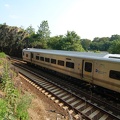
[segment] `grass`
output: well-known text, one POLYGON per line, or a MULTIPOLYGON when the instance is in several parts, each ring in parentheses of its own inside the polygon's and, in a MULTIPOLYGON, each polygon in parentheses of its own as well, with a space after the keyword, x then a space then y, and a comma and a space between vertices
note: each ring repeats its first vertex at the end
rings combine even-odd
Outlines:
POLYGON ((0 53, 0 62, 1 63, 0 66, 4 65, 2 66, 3 69, 1 81, 0 85, 0 89, 4 92, 5 96, 0 99, 0 120, 29 120, 29 116, 27 110, 29 107, 31 103, 31 99, 32 99, 30 95, 26 93, 27 94, 22 95, 20 91, 16 88, 15 88, 12 78, 10 76, 10 72, 9 74, 10 70, 9 65, 6 59, 3 60, 2 58, 5 58, 5 54, 4 53, 0 53))

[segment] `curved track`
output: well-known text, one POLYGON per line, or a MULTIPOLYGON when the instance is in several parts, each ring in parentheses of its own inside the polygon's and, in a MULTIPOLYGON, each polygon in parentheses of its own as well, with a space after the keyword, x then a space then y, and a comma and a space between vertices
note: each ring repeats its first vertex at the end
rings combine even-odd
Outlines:
POLYGON ((69 115, 75 119, 79 119, 81 118, 91 120, 115 120, 120 119, 119 112, 119 109, 114 106, 111 106, 112 108, 115 107, 114 110, 112 111, 108 110, 109 106, 109 104, 98 99, 99 98, 93 97, 91 99, 91 95, 90 95, 83 91, 77 88, 73 85, 67 83, 66 85, 64 81, 64 80, 61 79, 54 76, 49 75, 41 71, 39 72, 35 70, 35 71, 29 67, 24 64, 17 61, 17 62, 13 64, 16 66, 20 76, 28 81, 32 84, 40 91, 55 102, 65 110, 68 111, 69 115), (116 108, 117 109, 116 112, 118 112, 117 114, 113 114, 115 113, 113 112, 116 108), (105 105, 106 103, 108 107, 103 106, 105 105), (98 101, 98 103, 96 102, 94 101, 98 101), (42 73, 42 75, 39 74, 42 73), (54 78, 54 82, 53 80, 54 78))

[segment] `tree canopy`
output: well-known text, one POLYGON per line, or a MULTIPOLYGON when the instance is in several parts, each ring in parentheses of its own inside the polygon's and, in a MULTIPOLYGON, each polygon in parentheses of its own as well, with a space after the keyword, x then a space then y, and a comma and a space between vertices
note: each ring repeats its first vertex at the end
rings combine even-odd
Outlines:
POLYGON ((39 25, 41 26, 38 26, 38 29, 37 34, 38 34, 40 39, 48 40, 50 36, 50 32, 48 22, 46 21, 41 21, 43 22, 39 25))
POLYGON ((17 51, 19 51, 19 50, 24 48, 25 46, 25 40, 27 39, 28 35, 28 33, 24 30, 20 28, 16 27, 9 26, 5 24, 1 25, 0 26, 0 50, 5 52, 6 53, 10 55, 15 54, 17 55, 18 54, 17 51))
POLYGON ((110 48, 107 50, 111 53, 116 54, 120 54, 120 40, 114 40, 111 44, 110 48))
POLYGON ((107 51, 111 53, 118 54, 120 54, 120 35, 114 34, 116 35, 111 35, 111 37, 100 37, 102 38, 96 37, 92 40, 94 41, 87 39, 81 39, 79 35, 74 31, 66 31, 68 32, 64 35, 52 36, 52 37, 50 36, 51 32, 49 28, 48 21, 45 20, 41 22, 40 26, 38 26, 38 31, 35 32, 35 30, 31 25, 25 29, 22 27, 10 26, 5 23, 1 24, 0 25, 0 51, 4 51, 6 53, 10 55, 19 55, 19 57, 22 53, 22 49, 26 47, 40 48, 45 49, 53 49, 60 50, 75 51, 107 51))

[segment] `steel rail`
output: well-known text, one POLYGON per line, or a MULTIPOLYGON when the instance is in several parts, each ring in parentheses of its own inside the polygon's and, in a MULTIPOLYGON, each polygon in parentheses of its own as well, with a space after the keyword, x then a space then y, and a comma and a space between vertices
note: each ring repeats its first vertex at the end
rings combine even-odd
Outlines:
MULTIPOLYGON (((63 96, 60 96, 62 95, 56 93, 57 91, 57 88, 55 93, 55 91, 55 89, 54 87, 53 89, 54 91, 50 91, 51 86, 50 89, 49 87, 47 89, 47 86, 49 86, 51 85, 47 85, 49 83, 45 84, 47 83, 42 83, 41 86, 42 87, 48 92, 64 103, 65 106, 69 106, 69 109, 72 109, 74 112, 79 114, 83 116, 83 118, 87 119, 91 119, 93 120, 96 116, 97 114, 101 114, 100 110, 101 112, 102 111, 102 113, 103 113, 101 118, 99 119, 103 119, 104 118, 105 120, 109 118, 111 119, 112 118, 120 119, 119 116, 110 115, 112 114, 108 112, 109 111, 103 110, 100 109, 102 108, 100 108, 94 104, 92 103, 91 102, 91 101, 84 99, 86 98, 81 99, 80 97, 73 93, 65 89, 65 88, 55 84, 55 83, 50 81, 49 79, 44 77, 45 76, 41 76, 33 72, 34 71, 27 70, 30 74, 30 72, 36 76, 38 76, 40 78, 45 80, 51 84, 54 84, 54 86, 58 86, 56 87, 60 89, 65 92, 60 92, 61 94, 65 93, 64 94, 69 96, 70 94, 70 96, 74 97, 72 96, 76 97, 74 99, 78 102, 73 101, 70 105, 70 100, 72 100, 72 98, 67 99, 67 97, 63 96), (94 112, 89 115, 87 115, 88 111, 92 110, 93 108, 97 110, 93 110, 94 112), (88 106, 88 107, 82 110, 79 110, 81 106, 82 109, 84 106, 84 105, 88 106), (76 103, 77 105, 79 102, 79 105, 75 107, 76 103), (66 98, 67 100, 66 102, 66 98), (45 87, 46 86, 46 89, 45 87), (69 92, 69 95, 68 94, 69 92), (63 98, 65 99, 62 99, 63 98), (81 102, 82 101, 84 102, 81 102), (80 104, 81 103, 83 104, 80 104), (109 117, 110 116, 112 117, 109 117)), ((36 81, 37 86, 39 84, 40 86, 40 79, 36 81)), ((28 78, 35 82, 36 80, 34 80, 25 75, 28 78)), ((21 73, 22 75, 25 73, 21 73)), ((26 69, 24 68, 23 68, 21 69, 26 69)), ((18 64, 17 66, 19 67, 18 64)))

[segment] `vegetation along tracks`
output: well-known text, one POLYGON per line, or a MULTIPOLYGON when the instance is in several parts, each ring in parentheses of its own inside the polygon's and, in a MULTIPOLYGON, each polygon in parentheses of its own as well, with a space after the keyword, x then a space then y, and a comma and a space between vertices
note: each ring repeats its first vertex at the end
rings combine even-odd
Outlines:
MULTIPOLYGON (((19 69, 19 72, 21 77, 25 76, 26 78, 31 80, 32 81, 31 83, 35 82, 35 85, 37 89, 44 93, 44 94, 55 102, 65 110, 68 111, 71 116, 74 116, 75 119, 84 118, 84 119, 99 120, 107 120, 120 119, 119 116, 116 116, 114 115, 110 112, 104 109, 102 109, 95 104, 96 103, 91 103, 91 101, 90 100, 86 100, 85 97, 81 97, 77 95, 73 92, 67 89, 66 90, 64 86, 57 85, 55 82, 53 82, 49 79, 44 76, 39 75, 29 69, 25 68, 25 64, 23 68, 21 65, 21 68, 25 70, 21 70, 19 69)), ((19 67, 18 64, 14 64, 16 65, 19 67)), ((56 79, 57 81, 57 78, 53 78, 56 79)))

